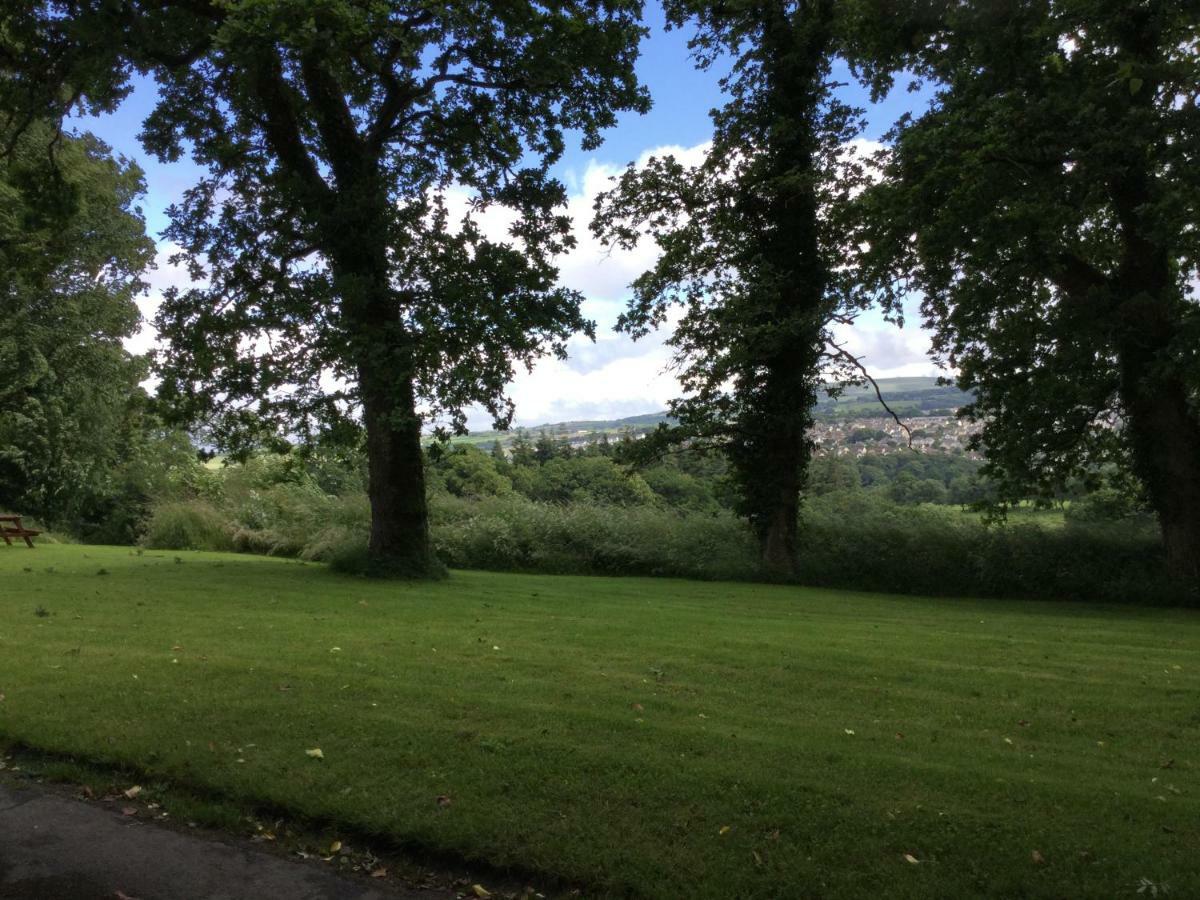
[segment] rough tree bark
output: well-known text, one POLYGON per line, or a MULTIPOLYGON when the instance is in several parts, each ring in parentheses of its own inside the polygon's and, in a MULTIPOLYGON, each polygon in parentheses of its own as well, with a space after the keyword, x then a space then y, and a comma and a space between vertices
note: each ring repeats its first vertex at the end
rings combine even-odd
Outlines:
POLYGON ((421 435, 422 420, 417 410, 411 337, 402 321, 400 295, 390 282, 386 215, 379 205, 387 196, 377 187, 373 161, 362 157, 341 167, 342 197, 324 223, 347 335, 354 351, 368 455, 368 494, 371 512, 371 525, 368 549, 368 574, 420 578, 438 577, 446 572, 434 555, 430 538, 421 435))
POLYGON ((1131 164, 1125 176, 1110 187, 1121 228, 1123 257, 1110 291, 1116 301, 1117 345, 1121 396, 1132 453, 1134 470, 1144 484, 1161 529, 1169 575, 1200 587, 1200 413, 1180 370, 1173 346, 1181 332, 1184 300, 1178 296, 1169 252, 1155 239, 1142 220, 1142 211, 1152 200, 1151 180, 1146 170, 1131 164))
POLYGON ((1125 333, 1119 344, 1120 391, 1133 458, 1133 467, 1146 489, 1151 504, 1157 515, 1163 539, 1168 571, 1174 578, 1200 586, 1200 418, 1189 400, 1188 387, 1167 363, 1171 338, 1179 326, 1174 323, 1167 291, 1155 292, 1140 291, 1122 305, 1125 333))
POLYGON ((360 382, 367 439, 371 527, 368 551, 371 574, 429 577, 441 574, 444 570, 435 558, 430 540, 421 441, 421 421, 416 411, 411 379, 379 378, 371 369, 360 369, 360 382))
MULTIPOLYGON (((798 571, 798 524, 801 492, 807 452, 806 447, 805 422, 796 422, 794 414, 777 419, 778 432, 763 437, 769 444, 764 448, 762 477, 765 483, 760 494, 761 512, 758 518, 761 559, 766 572, 777 577, 793 577, 798 571)), ((796 408, 805 408, 803 399, 795 398, 796 408)))
POLYGON ((1189 409, 1185 387, 1175 379, 1167 383, 1151 378, 1144 378, 1124 392, 1135 459, 1135 468, 1145 484, 1158 518, 1165 550, 1168 572, 1177 579, 1200 586, 1200 426, 1189 409))

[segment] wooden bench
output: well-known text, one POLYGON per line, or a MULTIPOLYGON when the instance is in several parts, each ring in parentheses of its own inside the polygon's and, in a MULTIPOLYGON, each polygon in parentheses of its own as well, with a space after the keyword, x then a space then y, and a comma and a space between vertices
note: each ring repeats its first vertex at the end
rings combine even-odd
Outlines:
POLYGON ((40 531, 29 529, 24 527, 20 516, 12 515, 0 515, 0 535, 7 546, 12 546, 12 538, 23 538, 29 548, 34 548, 32 538, 40 534, 40 531))

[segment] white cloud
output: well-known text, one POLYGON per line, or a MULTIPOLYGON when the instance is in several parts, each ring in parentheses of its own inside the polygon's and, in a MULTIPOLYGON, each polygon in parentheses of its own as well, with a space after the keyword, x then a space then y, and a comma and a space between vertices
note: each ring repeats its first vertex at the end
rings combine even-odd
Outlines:
POLYGON ((673 374, 667 371, 669 353, 659 341, 648 340, 646 347, 620 336, 597 341, 598 346, 617 344, 617 353, 610 359, 586 371, 581 371, 568 360, 546 359, 537 364, 531 372, 520 371, 509 392, 517 404, 517 424, 528 425, 582 418, 611 418, 661 410, 680 390, 673 374))
MULTIPOLYGON (((636 342, 612 330, 629 294, 629 284, 656 261, 657 249, 650 239, 630 251, 607 247, 592 235, 589 228, 596 196, 611 186, 611 179, 623 172, 624 166, 592 158, 582 172, 570 171, 562 177, 569 188, 568 209, 577 246, 558 260, 561 284, 584 294, 583 314, 597 322, 597 338, 594 343, 579 335, 569 340, 567 360, 547 358, 536 363, 532 371, 519 370, 508 392, 516 405, 515 425, 528 425, 582 418, 612 418, 661 410, 681 390, 670 367, 671 349, 665 345, 671 325, 636 342)), ((873 376, 886 377, 936 374, 936 366, 927 358, 928 334, 912 324, 901 330, 870 313, 851 328, 838 327, 838 339, 863 360, 873 376)), ((141 331, 125 343, 132 352, 145 352, 157 343, 151 323, 165 289, 190 285, 186 270, 167 261, 179 249, 169 242, 159 242, 156 269, 148 274, 149 292, 138 302, 146 321, 141 331)), ((510 210, 494 207, 473 213, 484 233, 493 240, 508 240, 514 216, 510 210)), ((692 147, 666 146, 645 150, 636 162, 643 165, 650 157, 674 154, 685 166, 701 163, 711 144, 705 142, 692 147)), ((466 190, 449 191, 446 198, 455 219, 467 211, 470 198, 466 190)), ((473 429, 491 428, 489 417, 480 409, 468 418, 473 429)), ((856 153, 870 153, 882 147, 876 141, 854 141, 856 153)))
POLYGON ((139 332, 123 342, 125 347, 130 353, 143 354, 156 347, 159 342, 153 326, 153 319, 161 303, 163 294, 169 287, 186 288, 192 284, 185 266, 171 264, 169 258, 180 251, 178 245, 168 241, 159 241, 153 269, 146 273, 147 292, 136 300, 143 319, 139 332))
MULTIPOLYGON (((580 291, 590 300, 623 301, 628 293, 628 285, 642 272, 652 266, 657 257, 657 250, 652 241, 645 240, 632 250, 609 247, 593 236, 589 228, 596 196, 612 187, 612 179, 624 171, 625 167, 592 159, 581 175, 573 173, 565 181, 577 184, 578 188, 571 193, 568 202, 568 211, 573 223, 572 231, 577 243, 573 251, 559 261, 560 281, 564 286, 580 291)), ((663 146, 644 151, 635 164, 644 166, 652 156, 674 155, 684 166, 693 166, 702 162, 711 145, 710 141, 691 147, 663 146)), ((607 321, 598 317, 603 327, 607 321)), ((615 321, 615 313, 608 318, 615 321)))
POLYGON ((877 313, 867 313, 851 326, 839 324, 833 326, 834 339, 849 352, 859 358, 871 376, 878 378, 932 376, 949 374, 939 368, 929 356, 931 345, 931 334, 916 324, 920 319, 915 315, 906 316, 906 325, 902 328, 886 321, 877 313))
MULTIPOLYGON (((670 368, 671 350, 664 344, 671 331, 669 327, 636 342, 611 330, 629 295, 628 284, 656 261, 657 248, 647 239, 632 251, 608 248, 590 234, 589 227, 595 199, 625 167, 592 159, 582 173, 568 172, 563 181, 572 187, 568 205, 578 246, 559 261, 561 283, 585 294, 584 313, 598 322, 597 341, 593 344, 580 337, 570 341, 568 360, 544 359, 530 373, 520 372, 508 391, 516 405, 515 425, 531 425, 582 418, 611 418, 660 410, 681 391, 670 368)), ((927 376, 937 374, 937 368, 928 357, 929 335, 913 323, 902 330, 870 313, 851 328, 839 327, 838 338, 854 355, 860 355, 874 377, 927 376)), ((711 145, 707 142, 691 147, 667 146, 644 151, 636 162, 642 166, 650 157, 672 154, 687 166, 701 162, 711 145)), ((853 152, 864 157, 884 147, 880 142, 860 139, 853 142, 853 152)), ((488 428, 487 416, 471 416, 471 427, 488 428)), ((499 239, 502 233, 488 230, 489 235, 499 239)))

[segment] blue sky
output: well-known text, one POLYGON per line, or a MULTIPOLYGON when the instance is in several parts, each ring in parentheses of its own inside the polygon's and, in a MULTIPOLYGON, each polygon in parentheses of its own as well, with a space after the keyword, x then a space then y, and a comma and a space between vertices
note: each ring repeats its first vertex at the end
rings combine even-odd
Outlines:
MULTIPOLYGON (((517 405, 516 423, 525 425, 579 418, 607 418, 659 410, 677 391, 662 333, 635 343, 610 331, 627 295, 625 285, 653 260, 651 247, 630 254, 610 253, 592 240, 586 229, 593 196, 626 164, 668 147, 681 156, 697 158, 712 131, 708 111, 722 103, 717 72, 697 72, 687 53, 688 30, 664 31, 658 5, 648 4, 647 19, 652 32, 643 45, 638 71, 654 102, 648 115, 624 114, 598 150, 584 153, 575 143, 557 166, 556 173, 568 187, 579 247, 561 262, 562 282, 585 293, 585 312, 600 325, 597 343, 573 340, 568 361, 544 360, 531 373, 519 372, 510 391, 517 405)), ((157 96, 153 83, 142 81, 117 112, 103 117, 76 120, 76 127, 92 131, 125 156, 137 161, 146 172, 147 192, 143 205, 149 233, 160 243, 159 267, 150 277, 151 289, 140 305, 149 319, 163 287, 185 282, 184 274, 166 263, 171 248, 159 237, 167 222, 166 210, 201 173, 188 159, 162 165, 143 151, 136 137, 157 96)), ((902 332, 870 315, 844 336, 877 375, 934 374, 934 367, 923 355, 928 342, 913 320, 902 332)), ((866 139, 880 140, 895 120, 922 98, 899 87, 875 106, 842 65, 833 73, 836 81, 852 83, 842 90, 844 100, 867 110, 866 139)), ((148 326, 131 345, 141 351, 154 341, 148 326)), ((471 416, 472 427, 489 427, 485 415, 471 416)))

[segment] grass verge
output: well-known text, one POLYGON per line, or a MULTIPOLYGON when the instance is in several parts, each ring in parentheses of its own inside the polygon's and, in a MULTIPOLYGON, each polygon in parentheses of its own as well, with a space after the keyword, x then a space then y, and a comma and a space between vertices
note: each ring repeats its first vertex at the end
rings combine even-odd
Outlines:
POLYGON ((247 805, 283 810, 417 848, 590 885, 589 896, 698 897, 1136 897, 1148 882, 1179 896, 1200 896, 1200 784, 1200 615, 1190 611, 879 596, 778 586, 457 572, 438 584, 379 583, 333 575, 321 566, 254 557, 58 545, 0 552, 0 738, 193 786, 247 805))

